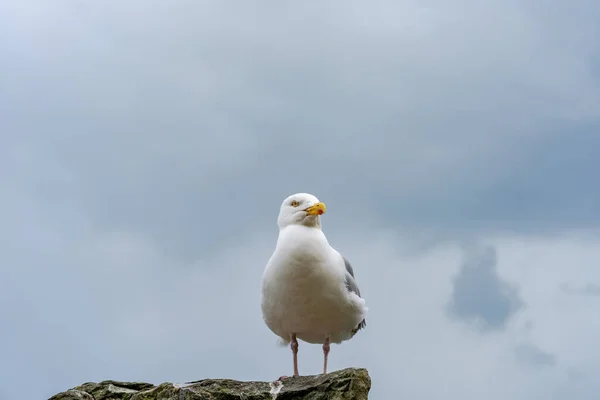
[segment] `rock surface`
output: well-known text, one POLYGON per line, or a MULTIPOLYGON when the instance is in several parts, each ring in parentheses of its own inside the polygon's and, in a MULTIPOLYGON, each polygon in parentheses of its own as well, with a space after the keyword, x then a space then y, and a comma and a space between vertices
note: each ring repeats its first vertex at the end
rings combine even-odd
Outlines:
POLYGON ((332 372, 326 375, 291 377, 279 381, 269 382, 245 382, 226 379, 207 379, 183 384, 163 383, 157 386, 148 383, 130 382, 104 381, 97 383, 85 383, 72 389, 54 395, 48 400, 367 400, 371 384, 371 380, 367 370, 360 368, 349 368, 343 370, 332 372))

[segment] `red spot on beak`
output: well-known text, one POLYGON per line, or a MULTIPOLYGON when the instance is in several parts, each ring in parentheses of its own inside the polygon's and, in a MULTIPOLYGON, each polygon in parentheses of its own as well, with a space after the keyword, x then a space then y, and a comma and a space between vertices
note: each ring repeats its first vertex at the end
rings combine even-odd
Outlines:
POLYGON ((319 209, 318 212, 319 215, 322 215, 323 214, 323 210, 319 209))

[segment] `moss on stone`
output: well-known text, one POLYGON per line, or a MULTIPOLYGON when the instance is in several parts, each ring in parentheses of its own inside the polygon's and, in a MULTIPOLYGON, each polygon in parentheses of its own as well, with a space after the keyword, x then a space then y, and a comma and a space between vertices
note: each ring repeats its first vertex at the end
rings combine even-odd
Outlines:
POLYGON ((206 379, 188 383, 184 385, 177 385, 166 382, 156 386, 148 383, 136 382, 122 382, 109 380, 98 383, 88 382, 54 396, 48 400, 367 400, 371 385, 371 380, 367 370, 359 368, 349 368, 324 375, 306 376, 286 378, 280 382, 245 382, 228 379, 206 379), (272 393, 277 384, 282 386, 276 394, 272 393))

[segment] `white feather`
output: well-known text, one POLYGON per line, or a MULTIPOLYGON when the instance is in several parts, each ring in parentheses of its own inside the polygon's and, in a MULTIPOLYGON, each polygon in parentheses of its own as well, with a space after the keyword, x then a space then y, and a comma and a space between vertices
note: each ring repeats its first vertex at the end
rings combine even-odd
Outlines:
MULTIPOLYGON (((351 338, 358 325, 364 320, 368 310, 363 299, 346 288, 345 281, 347 273, 344 260, 340 253, 330 246, 320 226, 319 216, 313 217, 299 214, 302 207, 289 207, 285 205, 291 196, 282 205, 279 218, 280 231, 276 247, 265 269, 262 284, 262 296, 261 303, 264 321, 271 331, 280 337, 284 344, 289 343, 291 334, 295 333, 298 339, 311 343, 324 343, 328 336, 331 343, 340 343, 351 338)), ((299 194, 293 198, 301 199, 304 208, 319 201, 313 195, 299 194)))

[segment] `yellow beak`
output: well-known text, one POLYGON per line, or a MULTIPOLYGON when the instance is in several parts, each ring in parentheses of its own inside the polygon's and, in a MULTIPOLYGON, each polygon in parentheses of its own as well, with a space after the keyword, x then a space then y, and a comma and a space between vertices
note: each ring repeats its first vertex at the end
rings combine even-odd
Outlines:
POLYGON ((310 207, 305 210, 307 214, 312 216, 325 214, 326 210, 326 207, 324 203, 320 202, 319 202, 310 207))

